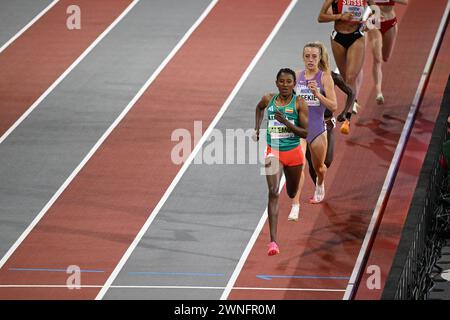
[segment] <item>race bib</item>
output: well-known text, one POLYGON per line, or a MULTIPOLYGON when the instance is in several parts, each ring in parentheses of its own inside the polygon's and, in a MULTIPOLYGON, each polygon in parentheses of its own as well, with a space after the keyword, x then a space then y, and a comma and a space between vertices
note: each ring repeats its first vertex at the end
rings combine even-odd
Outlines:
POLYGON ((301 85, 297 85, 296 90, 297 95, 301 96, 306 102, 310 108, 311 107, 315 106, 319 107, 321 103, 320 103, 319 99, 315 96, 307 86, 301 85))
POLYGON ((353 17, 351 21, 358 22, 362 20, 365 9, 365 8, 364 4, 362 0, 344 0, 343 3, 342 9, 342 13, 352 13, 353 17))
POLYGON ((353 16, 351 20, 349 21, 359 22, 361 21, 363 16, 364 10, 365 9, 361 7, 349 6, 343 6, 343 13, 347 13, 348 12, 353 14, 353 16))
MULTIPOLYGON (((279 139, 295 137, 295 134, 288 129, 284 124, 276 120, 269 120, 268 124, 268 128, 270 135, 271 139, 279 139)), ((294 120, 287 120, 293 124, 295 124, 294 120)))

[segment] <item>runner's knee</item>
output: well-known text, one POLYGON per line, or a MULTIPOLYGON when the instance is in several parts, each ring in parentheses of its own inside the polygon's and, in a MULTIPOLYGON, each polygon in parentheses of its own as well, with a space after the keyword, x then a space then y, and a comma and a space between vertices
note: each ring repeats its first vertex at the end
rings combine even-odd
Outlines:
POLYGON ((317 169, 317 173, 322 175, 325 174, 325 173, 327 169, 326 165, 324 164, 320 165, 317 169))
POLYGON ((279 195, 278 187, 269 187, 269 192, 268 194, 270 199, 276 199, 280 196, 279 195))

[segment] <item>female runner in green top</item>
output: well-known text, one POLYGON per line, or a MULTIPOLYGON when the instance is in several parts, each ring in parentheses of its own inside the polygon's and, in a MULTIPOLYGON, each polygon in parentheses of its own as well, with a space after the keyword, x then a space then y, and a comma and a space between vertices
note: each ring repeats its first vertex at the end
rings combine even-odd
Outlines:
POLYGON ((294 71, 285 67, 279 71, 276 78, 276 85, 279 91, 279 94, 268 94, 262 97, 256 108, 255 121, 255 131, 256 139, 259 139, 259 131, 266 107, 268 112, 267 146, 265 154, 266 164, 266 178, 269 190, 268 199, 268 212, 270 235, 270 241, 268 251, 268 255, 274 255, 279 253, 279 248, 276 242, 277 231, 279 188, 282 173, 284 172, 286 180, 286 188, 288 195, 291 199, 296 195, 304 161, 304 156, 301 150, 300 143, 300 138, 306 138, 308 125, 308 107, 306 101, 295 94, 294 89, 296 82, 296 76, 294 71))

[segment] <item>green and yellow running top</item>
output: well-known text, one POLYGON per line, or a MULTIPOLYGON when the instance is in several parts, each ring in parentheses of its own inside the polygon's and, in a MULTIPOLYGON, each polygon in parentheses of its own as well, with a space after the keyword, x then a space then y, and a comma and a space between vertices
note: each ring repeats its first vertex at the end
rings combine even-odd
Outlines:
POLYGON ((278 122, 275 118, 275 112, 277 110, 284 114, 286 119, 297 126, 299 126, 299 116, 295 106, 296 97, 295 93, 287 106, 276 106, 275 101, 279 94, 275 94, 270 101, 267 110, 268 121, 267 136, 267 144, 273 149, 277 149, 281 151, 288 151, 298 146, 301 138, 292 132, 282 123, 278 122))

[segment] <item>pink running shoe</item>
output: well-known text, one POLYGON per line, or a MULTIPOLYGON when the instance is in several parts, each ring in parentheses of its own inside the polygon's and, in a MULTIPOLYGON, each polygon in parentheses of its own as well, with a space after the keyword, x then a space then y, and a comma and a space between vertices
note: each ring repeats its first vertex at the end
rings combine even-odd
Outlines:
POLYGON ((271 256, 278 254, 280 251, 278 245, 274 242, 270 242, 268 245, 269 249, 268 250, 268 255, 271 256))

